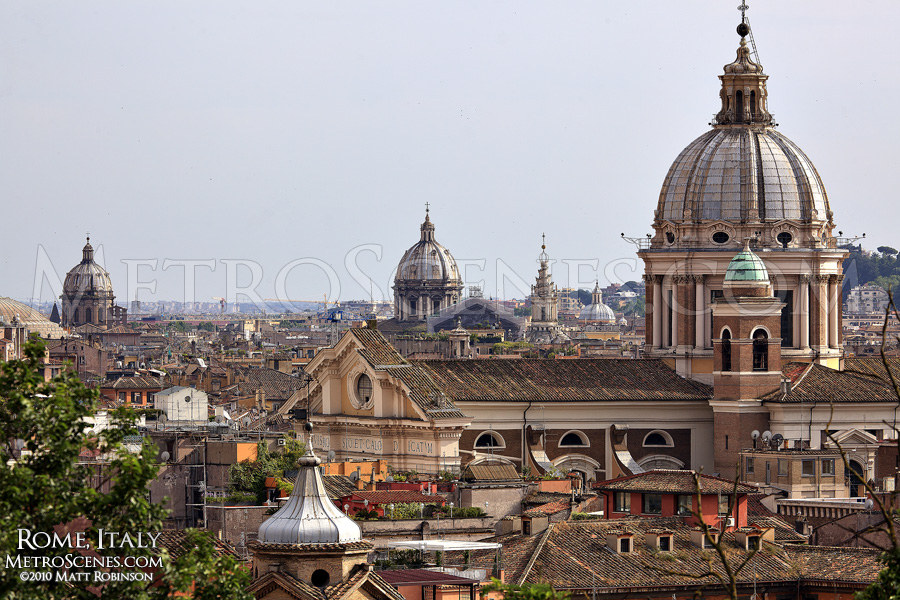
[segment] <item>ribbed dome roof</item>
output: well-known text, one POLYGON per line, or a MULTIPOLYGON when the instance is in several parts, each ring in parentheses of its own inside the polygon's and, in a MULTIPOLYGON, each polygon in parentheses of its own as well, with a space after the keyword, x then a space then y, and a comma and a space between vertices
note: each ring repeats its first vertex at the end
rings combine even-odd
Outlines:
POLYGON ((312 446, 308 442, 305 454, 298 460, 299 470, 292 493, 284 505, 271 517, 260 526, 258 533, 258 541, 262 543, 293 544, 330 544, 356 542, 361 541, 361 531, 358 525, 334 505, 327 495, 318 465, 322 462, 313 453, 312 446))
POLYGON ((87 242, 83 248, 83 260, 67 273, 63 287, 64 294, 69 295, 79 294, 106 293, 112 294, 112 285, 109 273, 94 261, 94 252, 88 237, 87 242))
POLYGON ((760 257, 749 249, 749 245, 745 244, 744 249, 731 260, 727 269, 724 280, 727 282, 769 282, 768 270, 760 257))
POLYGON ((830 210, 824 186, 813 164, 800 148, 785 136, 770 128, 733 127, 714 129, 698 137, 679 154, 667 174, 660 193, 657 218, 670 221, 719 220, 740 222, 791 219, 802 221, 827 221, 830 210))
POLYGON ((410 280, 433 280, 461 282, 457 263, 448 250, 434 239, 434 227, 427 212, 426 217, 421 227, 420 241, 406 251, 400 261, 397 270, 395 281, 410 280))
POLYGON ((36 310, 23 303, 7 297, 0 297, 0 320, 10 324, 17 318, 19 322, 30 332, 37 333, 42 337, 47 338, 60 338, 64 332, 57 324, 52 322, 42 314, 36 310))
POLYGON ((595 282, 595 287, 592 293, 592 303, 586 306, 580 311, 579 320, 611 322, 615 322, 615 315, 613 310, 602 302, 602 292, 599 286, 599 282, 595 282))

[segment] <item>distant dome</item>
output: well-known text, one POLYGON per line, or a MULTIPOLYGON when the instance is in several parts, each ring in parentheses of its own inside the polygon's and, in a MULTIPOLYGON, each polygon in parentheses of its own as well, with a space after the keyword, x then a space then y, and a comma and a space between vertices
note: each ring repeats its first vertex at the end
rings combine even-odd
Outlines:
POLYGON ((421 230, 420 241, 407 250, 402 257, 398 266, 395 281, 412 280, 432 280, 448 282, 461 283, 461 279, 456 261, 447 249, 434 240, 434 226, 426 212, 426 218, 420 229, 421 230))
POLYGON ((824 186, 813 164, 798 146, 782 134, 770 128, 730 127, 710 130, 696 139, 681 152, 670 168, 660 191, 657 219, 673 221, 718 220, 735 222, 756 221, 773 221, 789 219, 805 222, 829 220, 830 210, 824 186))
POLYGON ((615 323, 615 315, 613 310, 602 302, 602 293, 597 282, 592 293, 592 303, 586 306, 580 311, 579 320, 590 321, 598 321, 602 322, 615 323))
POLYGON ((36 310, 23 303, 7 297, 0 297, 0 321, 11 324, 16 320, 23 325, 29 333, 36 333, 44 338, 60 338, 65 333, 60 327, 36 310))
POLYGON ((108 293, 113 294, 112 283, 108 272, 94 261, 94 251, 88 238, 83 250, 83 260, 70 270, 66 276, 63 287, 63 291, 66 295, 108 293))

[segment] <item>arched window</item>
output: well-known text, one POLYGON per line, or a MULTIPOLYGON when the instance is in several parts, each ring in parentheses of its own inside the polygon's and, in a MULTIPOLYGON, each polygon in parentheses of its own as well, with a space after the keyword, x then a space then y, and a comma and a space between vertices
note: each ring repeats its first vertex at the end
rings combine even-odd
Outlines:
POLYGON ((643 447, 673 447, 674 445, 672 438, 667 432, 660 430, 656 430, 648 433, 645 437, 643 443, 643 447))
POLYGON ((491 432, 485 432, 478 437, 475 443, 475 448, 489 449, 492 448, 504 448, 505 444, 501 436, 498 434, 491 432))
POLYGON ((92 309, 90 308, 86 308, 85 311, 85 322, 90 323, 92 322, 92 309))
POLYGON ((732 371, 732 365, 731 340, 731 334, 729 330, 725 329, 722 333, 721 337, 722 339, 722 364, 721 371, 732 371))
POLYGON ((757 329, 753 336, 753 371, 768 371, 768 338, 766 332, 762 329, 757 329))
POLYGON ((559 445, 561 447, 585 447, 589 446, 588 440, 584 434, 578 431, 571 431, 566 433, 560 438, 559 445))
POLYGON ((755 120, 757 114, 756 105, 756 92, 751 90, 750 95, 750 109, 751 117, 755 120))
POLYGON ((743 123, 744 104, 744 100, 742 91, 738 90, 735 96, 736 101, 735 112, 735 123, 743 123))

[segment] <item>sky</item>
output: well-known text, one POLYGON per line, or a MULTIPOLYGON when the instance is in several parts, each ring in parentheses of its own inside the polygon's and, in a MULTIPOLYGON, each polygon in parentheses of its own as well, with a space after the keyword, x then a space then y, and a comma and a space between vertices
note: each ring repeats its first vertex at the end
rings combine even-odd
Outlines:
MULTIPOLYGON (((466 284, 482 284, 486 296, 524 297, 536 274, 543 232, 557 285, 587 288, 641 278, 642 264, 620 234, 639 237, 649 232, 665 173, 680 151, 703 132, 719 106, 719 75, 738 47, 739 0, 641 1, 379 1, 32 1, 8 0, 0 4, 0 180, 4 249, 0 257, 0 296, 49 300, 58 294, 66 271, 79 262, 87 231, 123 306, 138 294, 141 300, 209 301, 213 298, 391 299, 391 278, 404 251, 418 240, 427 201, 438 240, 458 259, 466 284)), ((895 40, 900 1, 749 0, 748 16, 768 79, 769 107, 784 134, 804 149, 823 178, 838 228, 846 235, 867 234, 863 247, 900 246, 897 194, 900 66, 895 40)))

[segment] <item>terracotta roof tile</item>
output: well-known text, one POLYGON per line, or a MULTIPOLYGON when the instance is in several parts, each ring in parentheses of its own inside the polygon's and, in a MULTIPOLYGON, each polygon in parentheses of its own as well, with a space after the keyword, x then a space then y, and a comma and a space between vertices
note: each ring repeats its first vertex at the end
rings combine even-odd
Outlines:
MULTIPOLYGON (((762 397, 765 402, 790 403, 817 402, 822 403, 897 402, 897 397, 887 377, 880 359, 867 359, 847 359, 844 370, 840 371, 816 364, 796 363, 788 363, 782 370, 783 374, 791 380, 792 388, 786 395, 780 391, 773 392, 762 397)), ((900 374, 900 360, 894 360, 897 367, 895 373, 900 374)))
POLYGON ((515 360, 445 360, 414 361, 427 370, 436 384, 455 402, 468 401, 522 402, 533 401, 549 402, 671 400, 709 400, 712 396, 712 387, 682 378, 659 360, 599 359, 556 360, 548 359, 519 359, 515 360))
MULTIPOLYGON (((694 472, 687 470, 655 470, 627 476, 594 484, 593 488, 599 490, 607 490, 691 494, 695 493, 694 472)), ((701 493, 708 494, 731 493, 735 488, 734 481, 727 479, 700 474, 701 493)), ((739 483, 736 488, 738 493, 751 493, 758 492, 758 488, 744 484, 739 483)))

